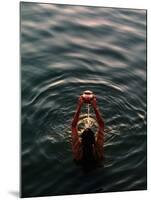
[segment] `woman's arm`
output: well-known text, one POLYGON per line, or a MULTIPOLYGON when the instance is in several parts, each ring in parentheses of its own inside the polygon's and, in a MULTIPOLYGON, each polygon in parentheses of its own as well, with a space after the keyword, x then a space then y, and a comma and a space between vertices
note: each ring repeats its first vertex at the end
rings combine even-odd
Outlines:
POLYGON ((81 96, 80 96, 77 107, 76 112, 73 119, 72 124, 72 128, 76 128, 77 126, 77 125, 79 118, 81 110, 82 104, 83 104, 83 100, 81 96))
POLYGON ((96 101, 96 97, 94 97, 91 104, 92 104, 96 117, 97 123, 98 121, 99 129, 102 131, 104 131, 104 121, 99 111, 96 101))
POLYGON ((78 123, 81 110, 82 104, 83 104, 83 100, 81 96, 80 96, 76 111, 76 112, 73 119, 72 124, 72 149, 74 155, 74 159, 79 160, 80 160, 82 155, 81 148, 81 144, 79 138, 77 127, 77 123, 78 123))
POLYGON ((103 148, 104 140, 104 121, 101 115, 97 106, 96 100, 95 96, 92 101, 92 106, 93 106, 96 117, 99 127, 98 133, 97 136, 96 145, 96 149, 97 155, 99 159, 103 159, 104 157, 104 152, 103 148))

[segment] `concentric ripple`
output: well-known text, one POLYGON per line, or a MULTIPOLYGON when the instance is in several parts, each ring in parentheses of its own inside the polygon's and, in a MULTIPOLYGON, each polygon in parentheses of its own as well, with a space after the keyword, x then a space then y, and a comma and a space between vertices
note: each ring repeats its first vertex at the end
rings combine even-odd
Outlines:
MULTIPOLYGON (((22 167, 22 196, 25 197, 68 194, 90 193, 101 192, 136 190, 147 189, 146 170, 146 101, 146 10, 106 8, 47 4, 21 3, 21 4, 21 73, 22 117, 21 121, 22 137, 21 149, 22 167), (104 146, 105 154, 104 166, 95 169, 86 173, 82 167, 74 163, 71 148, 71 122, 76 108, 79 95, 86 89, 92 90, 96 95, 99 107, 105 122, 105 142, 104 146)), ((86 115, 84 107, 82 111, 82 116, 86 115)))

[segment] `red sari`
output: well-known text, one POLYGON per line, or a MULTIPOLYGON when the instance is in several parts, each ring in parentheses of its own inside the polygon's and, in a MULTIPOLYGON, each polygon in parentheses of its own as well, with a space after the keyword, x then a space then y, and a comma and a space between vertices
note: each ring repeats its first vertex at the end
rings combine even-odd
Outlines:
MULTIPOLYGON (((81 141, 79 137, 78 131, 77 128, 77 124, 79 120, 80 113, 82 105, 80 104, 78 104, 77 109, 72 122, 72 147, 73 155, 75 160, 78 161, 82 160, 83 156, 83 151, 81 141)), ((94 113, 95 111, 96 118, 98 125, 97 137, 93 146, 93 155, 96 160, 102 160, 103 158, 103 153, 104 135, 104 122, 101 116, 97 107, 98 106, 96 106, 92 108, 94 108, 94 113)))

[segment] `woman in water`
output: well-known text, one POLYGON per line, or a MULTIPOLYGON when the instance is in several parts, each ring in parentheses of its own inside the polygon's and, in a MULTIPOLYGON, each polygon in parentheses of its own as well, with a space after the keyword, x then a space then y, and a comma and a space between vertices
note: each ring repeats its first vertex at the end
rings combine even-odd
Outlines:
POLYGON ((96 116, 97 124, 98 122, 98 127, 97 136, 95 140, 95 134, 90 128, 86 128, 81 135, 81 140, 80 140, 78 132, 77 126, 79 119, 81 108, 85 100, 81 94, 78 104, 77 109, 72 122, 72 149, 75 161, 79 161, 81 162, 88 163, 93 164, 91 163, 97 162, 103 160, 103 154, 104 134, 104 122, 99 112, 96 101, 96 97, 94 95, 93 98, 89 102, 92 106, 94 110, 96 116))

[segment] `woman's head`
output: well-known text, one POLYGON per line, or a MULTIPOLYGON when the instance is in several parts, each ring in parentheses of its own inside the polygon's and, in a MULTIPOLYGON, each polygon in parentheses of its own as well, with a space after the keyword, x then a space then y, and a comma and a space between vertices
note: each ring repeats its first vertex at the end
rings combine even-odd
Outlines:
POLYGON ((93 163, 95 159, 94 160, 93 149, 93 145, 95 142, 95 135, 93 131, 89 128, 88 128, 84 130, 81 136, 82 140, 83 152, 83 162, 84 166, 86 164, 87 166, 87 163, 91 164, 93 163))
POLYGON ((82 140, 82 144, 88 146, 92 146, 93 143, 94 145, 95 141, 95 135, 93 131, 89 128, 88 128, 84 130, 81 136, 82 140))

